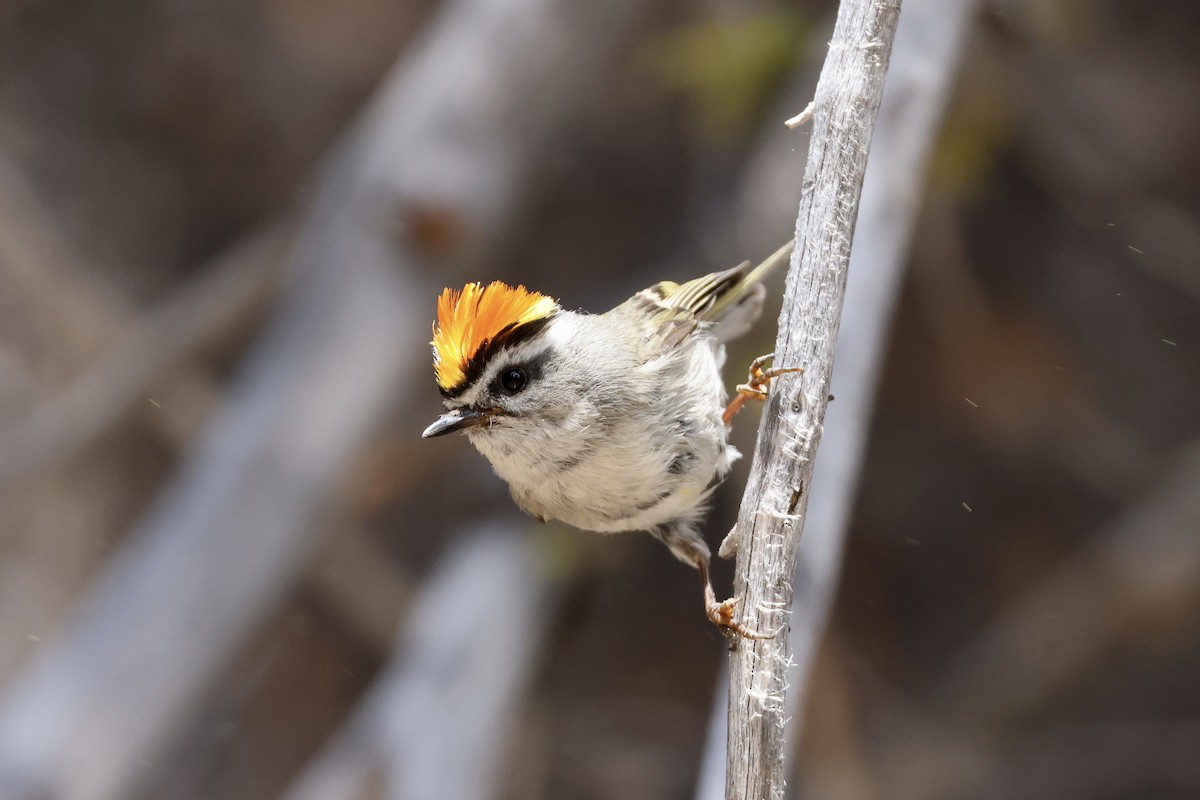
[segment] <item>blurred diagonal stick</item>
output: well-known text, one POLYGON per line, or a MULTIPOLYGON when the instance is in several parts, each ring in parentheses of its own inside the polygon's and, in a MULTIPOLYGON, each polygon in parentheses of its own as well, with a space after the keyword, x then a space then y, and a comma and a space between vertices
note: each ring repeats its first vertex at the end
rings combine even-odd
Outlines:
POLYGON ((400 561, 393 557, 363 521, 340 505, 316 523, 322 530, 337 532, 322 539, 313 557, 312 568, 306 576, 306 585, 311 586, 338 617, 338 621, 380 653, 388 652, 394 645, 397 621, 410 611, 416 582, 400 561))
POLYGON ((562 0, 456 0, 445 5, 425 36, 383 82, 370 108, 326 164, 291 263, 294 275, 271 322, 178 477, 100 577, 72 625, 8 688, 0 706, 0 795, 7 799, 101 800, 129 796, 143 767, 155 757, 234 651, 300 576, 316 543, 311 517, 359 443, 402 398, 408 374, 427 372, 428 304, 435 288, 419 278, 425 258, 390 238, 393 220, 451 216, 462 248, 483 253, 501 232, 550 128, 587 97, 592 79, 616 52, 642 4, 629 0, 583 4, 562 0))
POLYGON ((1022 596, 969 648, 939 684, 944 688, 939 708, 957 720, 1002 733, 1070 685, 1097 658, 1122 638, 1135 638, 1152 627, 1160 630, 1174 623, 1189 624, 1197 614, 1200 597, 1200 441, 1181 449, 1167 471, 1140 502, 1133 502, 1118 521, 1101 534, 1095 545, 1022 596))
POLYGON ((779 631, 775 639, 737 642, 730 658, 730 691, 726 794, 727 800, 774 800, 783 796, 785 781, 787 667, 791 664, 787 631, 800 537, 809 499, 814 459, 823 428, 850 253, 869 148, 900 10, 899 0, 842 0, 825 64, 815 91, 813 123, 803 192, 796 224, 796 246, 788 274, 775 351, 775 366, 805 368, 803 373, 777 379, 767 400, 748 482, 735 532, 738 554, 735 572, 735 594, 742 597, 743 622, 756 629, 779 631))
POLYGON ((296 782, 284 800, 353 800, 364 795, 374 773, 386 775, 386 797, 396 800, 487 800, 500 794, 499 770, 517 701, 528 684, 545 629, 550 585, 536 567, 532 545, 513 530, 489 530, 459 538, 420 592, 391 661, 333 743, 313 761, 296 782))
MULTIPOLYGON (((0 432, 0 491, 17 480, 57 467, 106 431, 123 414, 145 399, 155 380, 213 338, 232 327, 268 296, 279 274, 288 233, 282 225, 261 232, 238 244, 191 284, 153 310, 124 325, 129 330, 99 358, 61 390, 34 407, 28 416, 18 422, 10 419, 0 432)), ((177 412, 173 404, 166 404, 165 415, 177 412)))
MULTIPOLYGON (((0 420, 0 492, 13 482, 57 467, 110 428, 114 421, 145 398, 154 381, 197 349, 240 322, 275 289, 288 232, 282 223, 251 235, 216 260, 197 279, 152 310, 138 314, 93 277, 97 274, 73 252, 16 167, 0 154, 0 270, 20 298, 9 298, 35 309, 53 358, 71 365, 84 358, 91 361, 67 386, 34 405, 24 418, 0 420), (107 350, 98 357, 90 355, 99 346, 107 350)), ((176 431, 197 426, 193 404, 167 404, 155 415, 176 431)), ((208 384, 204 377, 194 370, 183 379, 208 384)))
POLYGON ((1200 511, 1200 441, 1181 449, 1161 478, 1111 526, 1100 534, 1095 545, 1014 602, 937 683, 944 688, 935 702, 916 710, 902 727, 903 732, 881 747, 880 780, 892 797, 932 800, 979 796, 990 786, 999 762, 1011 755, 1011 736, 1022 720, 1075 685, 1075 680, 1123 638, 1133 639, 1146 632, 1194 625, 1200 598, 1200 536, 1196 534, 1200 511))
MULTIPOLYGON (((789 644, 791 655, 784 712, 793 744, 800 737, 808 679, 834 598, 848 523, 894 306, 897 298, 911 234, 918 214, 926 166, 948 98, 975 7, 974 0, 906 0, 897 31, 861 197, 838 344, 838 360, 831 391, 837 400, 829 406, 819 469, 814 473, 805 534, 799 545, 789 644)), ((772 212, 764 206, 785 194, 788 171, 778 166, 787 163, 796 134, 789 132, 773 133, 749 167, 743 227, 750 227, 772 212)), ((714 720, 696 793, 697 800, 716 800, 724 795, 727 693, 722 690, 713 709, 714 720)))
POLYGON ((123 316, 129 310, 96 276, 71 249, 67 237, 46 209, 18 166, 4 153, 0 151, 0 278, 3 282, 7 301, 39 310, 33 320, 36 326, 29 334, 30 338, 51 341, 52 357, 70 369, 94 354, 98 343, 105 344, 126 324, 123 316))

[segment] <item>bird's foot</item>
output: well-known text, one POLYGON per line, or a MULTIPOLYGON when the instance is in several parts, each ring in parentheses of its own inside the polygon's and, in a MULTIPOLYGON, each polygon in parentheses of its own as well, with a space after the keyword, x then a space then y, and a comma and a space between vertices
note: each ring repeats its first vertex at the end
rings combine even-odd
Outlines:
POLYGON ((723 422, 728 425, 747 400, 752 398, 763 402, 767 397, 767 389, 771 381, 781 375, 791 373, 799 373, 805 370, 801 367, 773 367, 763 370, 764 365, 775 357, 773 352, 754 359, 749 368, 747 382, 736 387, 737 393, 728 405, 723 414, 723 422))
POLYGON ((705 608, 708 618, 725 633, 730 636, 735 635, 749 639, 766 640, 775 638, 775 633, 765 633, 748 628, 732 618, 735 607, 743 600, 740 596, 727 599, 721 602, 717 602, 711 598, 706 598, 705 608))

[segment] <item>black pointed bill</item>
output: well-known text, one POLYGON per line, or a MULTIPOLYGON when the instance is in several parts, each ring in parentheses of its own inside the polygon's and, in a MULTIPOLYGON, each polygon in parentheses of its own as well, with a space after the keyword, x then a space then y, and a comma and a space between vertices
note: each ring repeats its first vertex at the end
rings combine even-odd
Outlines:
POLYGON ((466 407, 449 410, 442 415, 422 433, 422 438, 431 438, 486 423, 491 415, 491 411, 481 411, 466 407))

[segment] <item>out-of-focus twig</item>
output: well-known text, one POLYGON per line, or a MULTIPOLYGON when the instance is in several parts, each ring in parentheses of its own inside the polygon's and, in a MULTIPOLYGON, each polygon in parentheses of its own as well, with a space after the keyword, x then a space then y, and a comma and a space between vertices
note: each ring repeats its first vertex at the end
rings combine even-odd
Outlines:
POLYGON ((937 799, 970 796, 992 780, 993 770, 1008 751, 1004 737, 1025 718, 1065 690, 1106 652, 1124 638, 1130 642, 1149 630, 1175 624, 1194 624, 1200 589, 1200 539, 1195 532, 1200 515, 1200 443, 1193 443, 1183 450, 1149 494, 1099 537, 1095 546, 1023 595, 964 654, 939 684, 945 687, 935 701, 919 710, 904 728, 904 733, 885 746, 880 777, 896 797, 937 799), (920 767, 933 760, 940 766, 935 771, 920 767))
POLYGON ((105 509, 118 506, 138 491, 135 483, 106 475, 113 489, 89 495, 78 493, 79 483, 53 475, 123 419, 134 417, 178 447, 189 442, 216 404, 218 382, 188 356, 237 326, 262 306, 277 283, 285 234, 281 227, 251 236, 202 271, 194 281, 149 310, 139 310, 76 249, 17 165, 0 152, 0 296, 4 300, 7 365, 0 392, 0 493, 5 518, 0 526, 9 556, 0 585, 0 672, 5 680, 58 630, 83 589, 83 578, 96 570, 105 550, 96 541, 115 535, 105 509), (45 510, 74 507, 58 524, 45 510), (17 390, 11 383, 14 373, 27 379, 17 390))
POLYGON ((390 663, 334 742, 306 770, 286 796, 288 800, 352 800, 361 796, 373 773, 386 776, 386 796, 395 800, 486 800, 498 795, 499 762, 510 739, 504 732, 511 727, 515 701, 528 683, 545 625, 549 585, 536 567, 533 548, 512 530, 491 530, 466 537, 453 547, 422 589, 390 663))
POLYGON ((941 707, 955 718, 986 729, 1005 730, 1067 686, 1105 650, 1123 637, 1135 637, 1149 625, 1170 625, 1172 620, 1190 621, 1196 615, 1200 596, 1200 444, 1193 444, 1183 450, 1167 474, 1144 501, 1132 504, 1127 515, 1102 536, 1096 546, 1020 598, 978 641, 969 647, 941 685, 945 687, 941 707))
POLYGON ((212 387, 204 375, 186 367, 186 355, 238 323, 275 288, 287 235, 283 225, 251 235, 221 257, 193 283, 149 312, 138 312, 110 286, 97 278, 98 273, 74 250, 16 166, 0 154, 0 277, 12 293, 7 299, 21 308, 32 328, 26 342, 36 353, 35 360, 53 365, 33 364, 31 372, 65 372, 73 377, 63 386, 41 386, 27 413, 19 410, 0 422, 0 492, 20 478, 31 478, 59 466, 105 431, 120 416, 146 397, 151 384, 169 369, 182 366, 172 382, 185 387, 189 402, 162 403, 149 419, 171 433, 190 432, 198 426, 196 397, 211 397, 212 387))
POLYGON ((397 620, 403 618, 411 602, 413 587, 410 577, 360 523, 339 512, 336 520, 325 520, 321 526, 332 532, 321 543, 308 578, 310 584, 347 624, 380 652, 387 652, 393 647, 397 620))
POLYGON ((785 780, 787 670, 789 659, 786 619, 792 600, 797 556, 809 498, 814 457, 821 438, 862 181, 900 9, 899 0, 841 0, 828 56, 815 92, 813 125, 805 182, 796 227, 796 246, 788 276, 775 351, 777 366, 805 368, 804 374, 780 378, 769 396, 737 527, 738 549, 734 591, 743 597, 746 623, 759 629, 778 629, 776 639, 740 642, 730 658, 730 695, 726 798, 740 800, 782 797, 785 780))
POLYGON ((291 263, 295 279, 217 414, 177 478, 102 576, 68 631, 10 686, 0 705, 0 795, 17 800, 50 796, 63 800, 106 800, 127 795, 147 760, 153 759, 231 655, 303 571, 317 541, 311 517, 358 444, 398 400, 406 374, 427 370, 428 305, 435 288, 417 277, 435 243, 450 242, 480 253, 500 232, 549 128, 585 96, 592 77, 629 31, 639 4, 627 2, 580 4, 557 0, 457 0, 446 5, 426 35, 383 83, 359 126, 345 138, 325 167, 291 263), (409 246, 396 245, 398 228, 409 246))
MULTIPOLYGON (((146 397, 151 384, 169 368, 178 364, 203 344, 230 328, 268 295, 279 273, 289 232, 281 225, 256 234, 220 259, 195 282, 136 321, 122 339, 60 391, 34 407, 26 419, 8 421, 0 432, 0 491, 15 480, 55 467, 111 427, 113 421, 146 397)), ((168 405, 165 413, 170 416, 174 409, 168 405)))
POLYGON ((120 332, 126 323, 123 315, 128 311, 117 294, 99 282, 67 240, 17 166, 4 154, 0 152, 0 278, 3 282, 7 300, 30 312, 30 327, 24 334, 43 347, 53 344, 51 356, 68 370, 76 369, 92 357, 120 332))

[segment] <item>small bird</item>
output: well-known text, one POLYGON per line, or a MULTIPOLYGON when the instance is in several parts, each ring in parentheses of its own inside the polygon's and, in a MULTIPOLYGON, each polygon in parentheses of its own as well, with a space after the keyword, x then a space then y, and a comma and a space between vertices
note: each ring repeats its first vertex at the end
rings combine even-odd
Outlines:
POLYGON ((722 629, 748 638, 772 638, 733 620, 738 598, 717 602, 709 577, 710 550, 697 528, 710 496, 740 454, 727 440, 731 418, 748 397, 764 398, 766 384, 777 375, 799 369, 761 369, 769 356, 754 361, 749 378, 729 405, 721 374, 726 342, 745 333, 761 314, 765 291, 761 279, 789 258, 791 241, 753 269, 748 262, 680 284, 664 281, 641 291, 608 312, 596 315, 562 309, 554 299, 517 285, 468 283, 461 291, 447 289, 440 295, 432 343, 435 376, 447 411, 423 432, 425 439, 461 430, 507 483, 518 506, 543 521, 560 520, 581 529, 602 532, 647 531, 667 545, 677 558, 697 568, 704 583, 705 614, 722 629))

